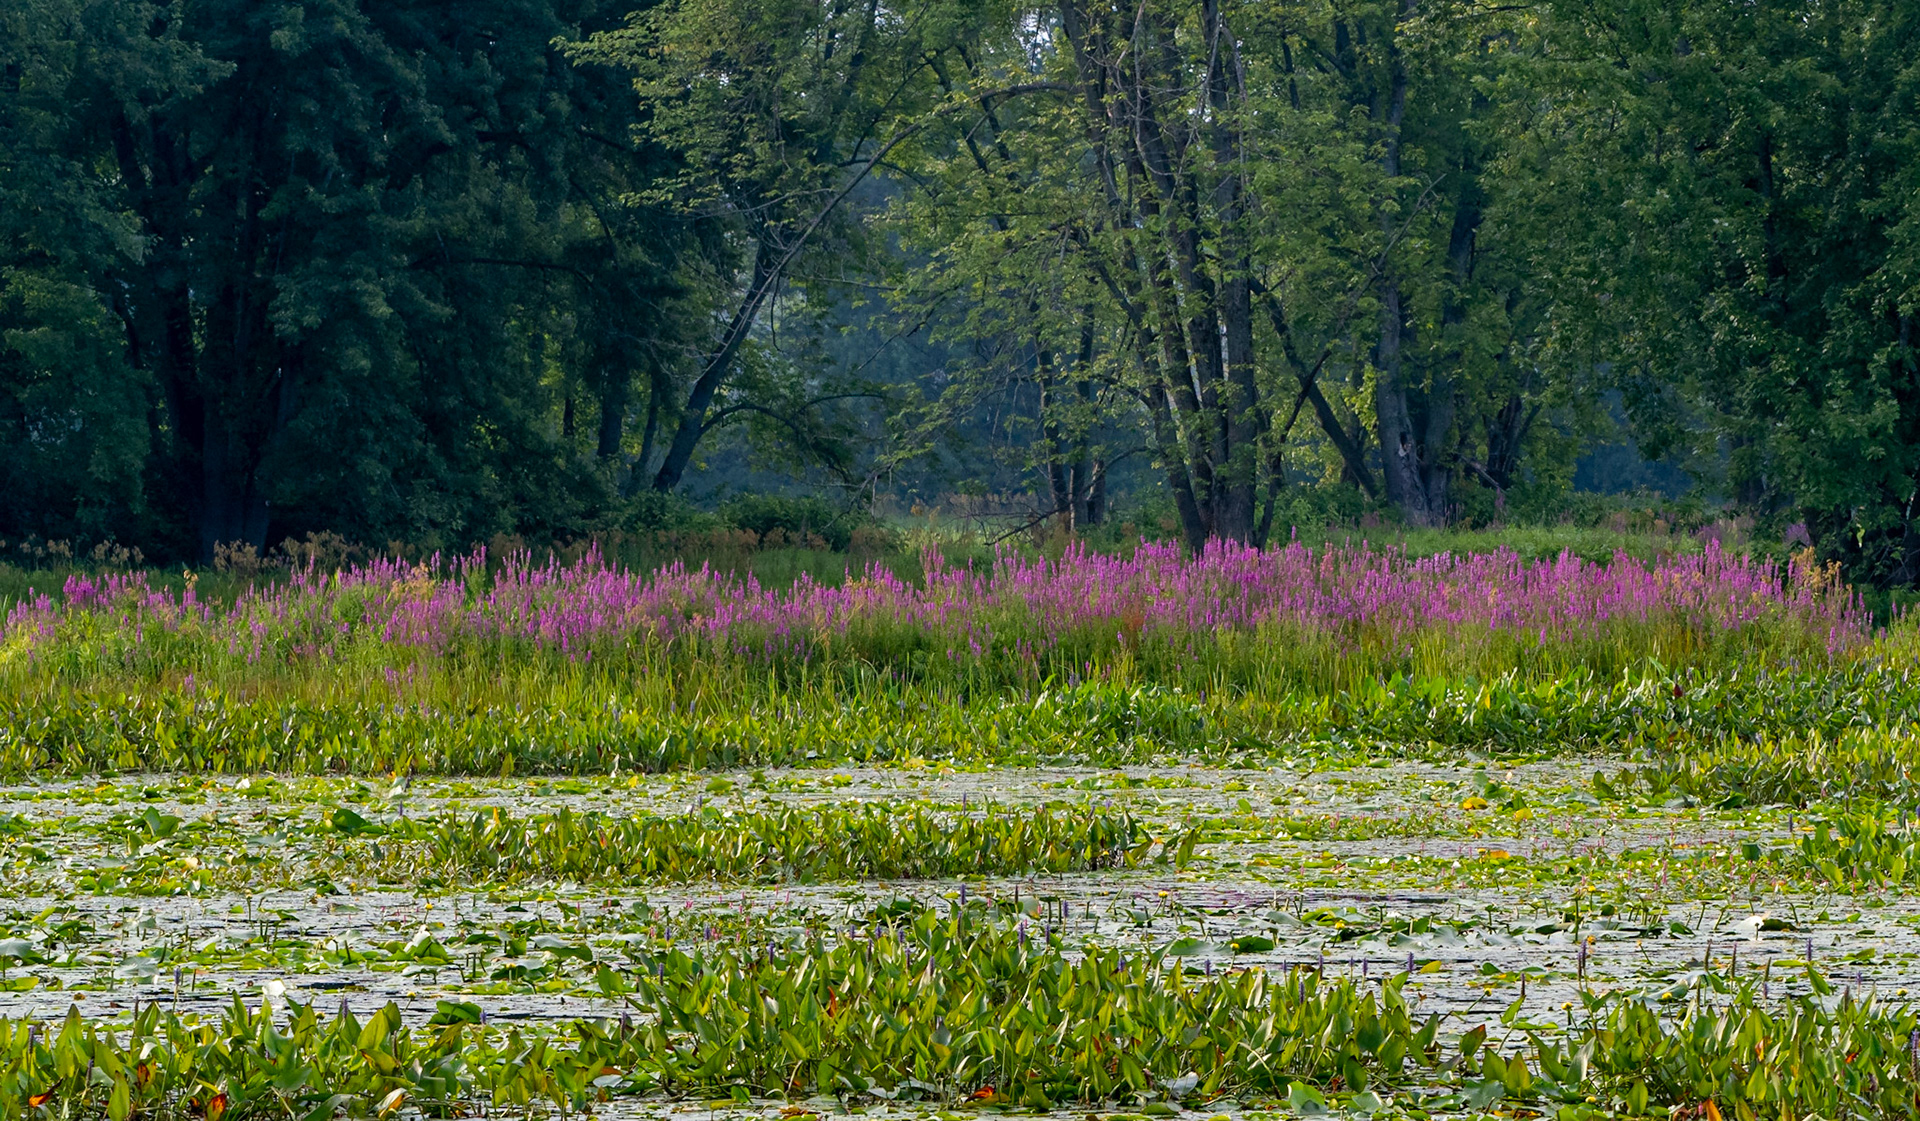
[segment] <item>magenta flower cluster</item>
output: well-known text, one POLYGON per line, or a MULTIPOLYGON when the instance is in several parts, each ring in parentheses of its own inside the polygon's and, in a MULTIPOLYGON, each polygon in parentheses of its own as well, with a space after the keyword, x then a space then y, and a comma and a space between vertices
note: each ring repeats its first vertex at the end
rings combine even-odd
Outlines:
POLYGON ((993 652, 1037 659, 1070 637, 1129 643, 1191 640, 1276 626, 1397 643, 1427 632, 1480 629, 1553 643, 1593 637, 1620 623, 1653 622, 1724 633, 1767 621, 1787 625, 1836 653, 1871 638, 1870 618, 1851 594, 1827 581, 1710 545, 1703 553, 1646 563, 1621 554, 1602 565, 1565 554, 1551 561, 1526 561, 1511 551, 1411 558, 1391 548, 1290 546, 1264 551, 1217 542, 1191 558, 1172 545, 1145 544, 1126 557, 1073 548, 1057 561, 1003 553, 988 567, 955 567, 928 553, 922 580, 907 583, 879 565, 836 586, 804 579, 784 588, 681 563, 643 573, 608 565, 595 553, 571 564, 533 565, 522 555, 491 571, 484 555, 419 564, 385 560, 336 574, 308 572, 249 591, 226 610, 150 587, 143 574, 69 578, 60 604, 43 595, 16 606, 6 620, 6 639, 34 646, 85 620, 121 631, 191 631, 246 657, 326 657, 357 641, 440 651, 469 640, 530 644, 584 658, 619 647, 680 645, 747 656, 811 656, 881 632, 916 633, 953 659, 993 652))

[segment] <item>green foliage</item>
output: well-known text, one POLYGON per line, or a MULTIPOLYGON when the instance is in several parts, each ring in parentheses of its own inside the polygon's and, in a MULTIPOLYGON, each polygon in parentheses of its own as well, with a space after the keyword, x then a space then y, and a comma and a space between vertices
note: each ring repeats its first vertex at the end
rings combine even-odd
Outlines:
POLYGON ((455 12, 428 4, 200 4, 39 0, 9 8, 0 42, 0 167, 0 396, 1 528, 7 535, 139 541, 151 554, 208 563, 222 542, 267 546, 313 529, 429 550, 513 533, 544 541, 616 525, 638 461, 653 457, 715 300, 723 299, 733 256, 707 220, 644 200, 653 183, 676 172, 673 154, 631 136, 648 111, 633 100, 628 76, 603 66, 567 64, 556 44, 617 25, 631 9, 592 1, 500 0, 455 12))
POLYGON ((1025 7, 946 80, 956 89, 990 75, 1043 88, 982 109, 977 124, 917 139, 893 226, 926 259, 907 271, 894 299, 909 316, 974 345, 974 361, 950 364, 948 380, 906 412, 915 438, 936 446, 969 417, 992 412, 998 458, 1033 477, 1040 509, 1082 530, 1103 520, 1101 491, 1110 460, 1144 451, 1190 545, 1212 536, 1263 542, 1297 499, 1293 482, 1348 483, 1418 527, 1502 511, 1510 489, 1561 490, 1593 413, 1584 370, 1551 355, 1552 309, 1529 286, 1522 222, 1503 208, 1508 185, 1490 171, 1507 139, 1490 89, 1515 65, 1519 30, 1508 10, 1461 5, 1336 8, 1264 2, 1227 8, 1173 0, 1127 12, 1079 3, 1025 7))
MULTIPOLYGON (((24 0, 0 17, 0 535, 139 546, 157 558, 207 564, 224 542, 268 546, 315 530, 427 552, 507 537, 546 546, 604 531, 678 531, 688 512, 650 499, 732 455, 871 498, 934 459, 978 506, 1120 545, 1115 516, 1130 497, 1147 532, 1255 540, 1385 512, 1410 528, 1593 520, 1600 504, 1569 494, 1573 461, 1609 427, 1602 404, 1620 393, 1641 451, 1678 458, 1772 537, 1798 525, 1856 581, 1890 589, 1920 582, 1920 531, 1911 527, 1920 431, 1913 327, 1920 279, 1914 11, 1886 0, 1729 9, 1709 3, 1550 6, 1149 2, 1131 15, 1086 3, 847 5, 808 0, 675 0, 632 9, 595 0, 488 0, 457 12, 432 4, 24 0), (889 366, 877 351, 913 335, 934 349, 889 366)), ((843 518, 747 503, 737 522, 848 544, 843 518)))
MULTIPOLYGON (((520 818, 494 811, 466 817, 408 818, 378 829, 355 817, 331 823, 336 833, 388 836, 391 858, 404 864, 413 848, 426 868, 456 873, 459 883, 559 878, 585 882, 718 880, 810 883, 824 880, 946 878, 967 875, 1019 875, 1131 867, 1149 858, 1155 840, 1125 812, 1045 807, 1008 811, 989 804, 982 813, 880 804, 791 808, 774 811, 730 811, 712 807, 683 815, 624 819, 567 811, 520 818)), ((1158 853, 1162 863, 1183 855, 1176 839, 1158 853)))
POLYGON ((1811 806, 1817 803, 1853 799, 1903 805, 1920 803, 1920 756, 1912 739, 1894 726, 1877 726, 1870 720, 1832 720, 1825 729, 1786 728, 1779 732, 1729 737, 1717 742, 1692 744, 1684 751, 1634 768, 1627 774, 1656 799, 1679 794, 1710 803, 1811 806))
POLYGON ((680 494, 649 489, 636 493, 623 504, 621 521, 627 526, 639 531, 681 531, 708 528, 710 520, 680 494))
MULTIPOLYGON (((477 1005, 442 1000, 429 1025, 408 1029, 392 1004, 362 1021, 348 1012, 323 1021, 310 1006, 250 1009, 237 1001, 217 1020, 168 1013, 150 1003, 119 1031, 83 1019, 75 1007, 55 1031, 16 1021, 0 1022, 0 1074, 8 1117, 25 1117, 50 1104, 69 1117, 275 1116, 390 1111, 404 1104, 432 1115, 455 1115, 482 1103, 501 1110, 549 1106, 577 1113, 609 1098, 653 1091, 775 1097, 822 1093, 1041 1107, 1133 1097, 1171 1109, 1228 1094, 1256 1094, 1315 1106, 1402 1094, 1433 1112, 1505 1102, 1581 1118, 1599 1109, 1629 1116, 1710 1101, 1736 1118, 1842 1116, 1855 1103, 1881 1117, 1914 1116, 1907 1071, 1914 1014, 1848 998, 1763 1005, 1747 987, 1734 987, 1725 1008, 1701 1000, 1676 1017, 1640 1002, 1584 994, 1585 1016, 1557 1037, 1533 1031, 1491 1040, 1484 1026, 1443 1041, 1439 1017, 1415 1018, 1397 974, 1377 983, 1323 977, 1308 969, 1227 971, 1156 953, 1069 946, 1035 918, 1009 924, 974 908, 891 912, 839 942, 651 950, 626 977, 606 976, 641 1015, 547 1029, 488 1024, 477 1005)), ((1702 995, 1729 986, 1706 975, 1702 995)))
POLYGON ((1161 1091, 1175 1100, 1241 1090, 1283 1091, 1298 1078, 1324 1085, 1341 1076, 1364 1085, 1369 1074, 1388 1080, 1435 1061, 1437 1020, 1417 1025, 1394 980, 1374 992, 1300 971, 1274 976, 1258 969, 1214 978, 1190 977, 1185 962, 1091 946, 1074 955, 1035 921, 1009 927, 968 911, 943 916, 930 910, 868 939, 760 955, 724 949, 697 957, 669 951, 656 974, 641 976, 634 1000, 653 1015, 639 1031, 638 1048, 659 1056, 658 1076, 665 1089, 689 1090, 716 1083, 740 1083, 756 1092, 906 1090, 939 1097, 985 1085, 994 1100, 1036 1106, 1150 1092, 1191 1072, 1184 1091, 1161 1091))
POLYGON ((713 228, 707 316, 686 374, 674 382, 671 403, 657 386, 646 441, 635 465, 657 490, 672 490, 696 464, 696 451, 713 432, 743 424, 756 453, 823 470, 848 486, 871 483, 870 417, 859 407, 881 398, 854 373, 821 370, 762 327, 763 320, 781 315, 790 340, 839 301, 838 284, 855 279, 875 250, 855 210, 873 190, 872 175, 923 113, 939 111, 934 75, 955 49, 963 51, 978 12, 949 0, 918 0, 901 10, 797 0, 679 0, 634 11, 623 27, 604 29, 567 47, 576 62, 628 74, 640 99, 636 131, 672 163, 634 197, 713 228), (656 471, 652 448, 655 419, 665 424, 656 471))
POLYGON ((819 497, 746 494, 735 497, 721 504, 718 514, 736 527, 752 531, 765 544, 776 539, 769 536, 778 530, 778 540, 798 545, 821 540, 832 550, 845 552, 849 547, 856 529, 872 525, 872 518, 862 512, 839 508, 819 497))
MULTIPOLYGON (((41 846, 90 842, 125 855, 80 877, 86 890, 113 890, 148 895, 289 876, 303 883, 374 880, 383 884, 457 884, 488 888, 575 883, 609 889, 651 884, 810 884, 1121 871, 1152 867, 1185 871, 1209 822, 1151 831, 1128 811, 1062 803, 1028 807, 873 803, 756 809, 715 796, 715 803, 676 814, 613 815, 567 807, 522 815, 499 811, 364 815, 349 805, 323 806, 320 816, 280 822, 273 852, 264 852, 242 834, 153 809, 126 812, 62 838, 72 823, 0 817, 0 837, 41 846)), ((1309 834, 1329 827, 1309 822, 1290 827, 1309 834)), ((15 958, 37 957, 24 949, 15 958)))
POLYGON ((1913 392, 1916 299, 1915 100, 1920 70, 1907 46, 1920 28, 1911 5, 1866 0, 1811 9, 1796 3, 1766 3, 1737 11, 1708 2, 1556 5, 1553 18, 1534 23, 1501 92, 1514 134, 1500 156, 1528 273, 1561 317, 1553 347, 1574 359, 1609 362, 1645 451, 1689 451, 1702 474, 1723 479, 1730 496, 1757 513, 1794 511, 1807 519, 1825 555, 1844 559, 1860 581, 1911 585, 1920 558, 1911 524, 1920 400, 1913 392))
MULTIPOLYGON (((1591 1078, 1608 1093, 1611 1109, 1637 1116, 1662 1103, 1717 1102, 1730 1116, 1787 1118, 1813 1114, 1836 1115, 1861 1106, 1882 1116, 1912 1116, 1917 1107, 1906 1087, 1911 1061, 1908 1043, 1917 1023, 1910 1009, 1883 1010, 1847 996, 1829 1009, 1812 998, 1794 1001, 1777 1010, 1765 1007, 1743 986, 1725 1009, 1700 1009, 1671 1024, 1656 1010, 1638 1002, 1619 1001, 1563 1045, 1535 1039, 1545 1096, 1573 1099, 1565 1090, 1591 1078)), ((1531 1080, 1523 1064, 1516 1077, 1509 1062, 1494 1072, 1505 1090, 1528 1086, 1531 1080)))
POLYGON ((1717 801, 1737 792, 1753 802, 1807 801, 1858 769, 1865 793, 1905 790, 1910 753, 1893 731, 1920 718, 1920 684, 1908 671, 1865 664, 1814 672, 1732 672, 1703 677, 1647 670, 1611 680, 1591 673, 1503 674, 1490 679, 1326 677, 1325 654, 1278 641, 1257 648, 1293 655, 1195 665, 1192 690, 1094 680, 1022 696, 963 676, 920 681, 844 666, 845 677, 817 667, 787 679, 761 669, 693 666, 672 677, 523 673, 476 684, 463 672, 131 684, 111 678, 0 694, 0 774, 107 770, 438 774, 603 773, 943 758, 1022 763, 1074 760, 1103 766, 1184 754, 1213 759, 1262 757, 1308 745, 1376 745, 1416 754, 1441 744, 1520 754, 1556 754, 1598 747, 1661 759, 1645 772, 1645 782, 1717 801))
POLYGON ((1898 887, 1920 877, 1920 839, 1903 823, 1897 828, 1876 811, 1837 814, 1832 820, 1817 820, 1810 834, 1799 839, 1798 857, 1834 887, 1852 889, 1898 887))
POLYGON ((1120 761, 1175 747, 1202 748, 1216 741, 1199 706, 1178 694, 1092 687, 1030 701, 996 698, 927 704, 921 690, 875 684, 863 689, 807 688, 783 693, 751 688, 747 676, 730 674, 695 689, 689 696, 738 698, 690 705, 670 691, 650 690, 616 699, 588 701, 571 686, 540 700, 517 686, 515 701, 456 708, 337 697, 319 701, 253 699, 213 689, 145 694, 65 693, 9 698, 0 717, 0 770, 17 774, 50 767, 77 772, 137 768, 237 773, 271 770, 316 774, 337 770, 466 774, 573 773, 902 760, 929 755, 1000 760, 1076 757, 1120 761))
POLYGON ((1467 555, 1508 549, 1527 561, 1551 561, 1565 553, 1596 564, 1608 563, 1622 553, 1647 564, 1662 558, 1699 553, 1701 544, 1691 537, 1649 530, 1623 531, 1594 526, 1551 524, 1538 526, 1510 525, 1495 529, 1450 528, 1445 530, 1415 529, 1393 524, 1365 527, 1346 525, 1316 526, 1306 522, 1297 529, 1295 538, 1308 544, 1329 546, 1364 541, 1378 548, 1397 548, 1416 558, 1443 554, 1467 555))

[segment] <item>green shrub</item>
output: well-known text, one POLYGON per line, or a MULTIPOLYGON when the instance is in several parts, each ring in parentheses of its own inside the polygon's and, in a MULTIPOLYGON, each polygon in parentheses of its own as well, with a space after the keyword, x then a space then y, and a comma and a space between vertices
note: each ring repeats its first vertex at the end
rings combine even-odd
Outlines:
POLYGON ((864 511, 841 508, 817 496, 798 496, 743 494, 726 501, 719 509, 720 516, 737 528, 751 531, 759 537, 764 548, 782 545, 805 546, 820 541, 836 552, 848 550, 856 529, 872 524, 872 517, 864 511))

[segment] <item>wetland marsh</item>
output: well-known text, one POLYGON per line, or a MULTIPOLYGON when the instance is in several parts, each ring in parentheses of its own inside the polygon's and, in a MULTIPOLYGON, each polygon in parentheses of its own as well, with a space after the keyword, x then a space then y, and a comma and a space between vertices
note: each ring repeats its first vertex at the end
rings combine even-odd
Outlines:
POLYGON ((1830 578, 1718 554, 1658 562, 1434 558, 1296 549, 1003 561, 994 568, 771 590, 684 568, 637 576, 598 566, 395 565, 298 578, 216 606, 148 589, 136 575, 80 582, 12 609, 0 655, 0 1070, 16 1115, 253 1117, 554 1112, 1229 1114, 1781 1117, 1911 1115, 1920 1065, 1920 901, 1913 730, 1920 710, 1907 625, 1878 631, 1830 578))

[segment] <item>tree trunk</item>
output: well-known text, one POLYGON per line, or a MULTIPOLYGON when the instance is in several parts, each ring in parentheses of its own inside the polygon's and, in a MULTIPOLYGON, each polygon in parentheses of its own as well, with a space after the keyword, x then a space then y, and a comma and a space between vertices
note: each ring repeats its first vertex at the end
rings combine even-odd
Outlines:
POLYGON ((1107 463, 1102 460, 1097 460, 1093 463, 1087 503, 1087 524, 1094 527, 1105 523, 1107 513, 1107 463))
POLYGON ((660 423, 662 402, 667 391, 664 384, 665 374, 656 366, 650 372, 646 417, 643 427, 640 449, 629 466, 627 477, 622 489, 623 494, 631 494, 649 469, 655 454, 660 423))
MULTIPOLYGON (((1445 523, 1444 467, 1439 452, 1452 419, 1451 397, 1436 385, 1424 432, 1416 432, 1403 367, 1405 320, 1401 287, 1390 262, 1383 262, 1377 286, 1381 309, 1374 360, 1376 370, 1375 403, 1386 495, 1411 526, 1439 526, 1445 523), (1428 492, 1437 482, 1442 492, 1437 496, 1428 492), (1438 432, 1442 443, 1429 443, 1438 432)), ((1372 107, 1382 125, 1383 151, 1381 167, 1390 191, 1401 174, 1399 133, 1405 110, 1409 77, 1396 43, 1389 46, 1390 78, 1384 102, 1372 107)), ((1390 246, 1394 239, 1393 216, 1384 210, 1380 217, 1383 246, 1390 246)), ((1402 17, 1412 14, 1412 0, 1402 0, 1402 17)))
POLYGON ((1366 462, 1365 433, 1363 428, 1354 434, 1348 433, 1317 383, 1326 357, 1309 368, 1294 346, 1288 321, 1278 295, 1268 290, 1261 290, 1274 332, 1281 342, 1283 354, 1299 386, 1299 394, 1313 407, 1317 423, 1342 457, 1344 480, 1356 484, 1371 498, 1378 498, 1378 489, 1366 462))
POLYGON ((1265 425, 1259 398, 1254 360, 1250 284, 1243 270, 1222 287, 1227 375, 1223 404, 1227 457, 1215 527, 1217 536, 1249 544, 1254 539, 1259 460, 1257 454, 1265 425))
MULTIPOLYGON (((1164 373, 1165 354, 1141 296, 1141 285, 1136 271, 1123 286, 1109 277, 1108 281, 1130 323, 1129 334, 1142 380, 1140 399, 1149 413, 1155 448, 1174 499, 1184 539, 1191 548, 1199 549, 1208 537, 1196 497, 1191 472, 1170 403, 1170 393, 1164 373)), ((1101 465, 1096 483, 1103 512, 1105 507, 1106 466, 1101 465)))
MULTIPOLYGON (((1122 281, 1096 269, 1130 320, 1141 376, 1138 393, 1152 420, 1155 443, 1179 512, 1183 535, 1193 549, 1215 536, 1247 542, 1254 537, 1262 442, 1270 419, 1260 400, 1254 336, 1250 247, 1240 171, 1241 126, 1236 116, 1245 92, 1236 44, 1221 0, 1203 0, 1200 16, 1205 50, 1204 67, 1197 70, 1166 13, 1129 11, 1063 0, 1058 7, 1085 105, 1095 176, 1111 213, 1110 227, 1128 245, 1122 281), (1181 99, 1196 86, 1207 100, 1202 112, 1193 114, 1181 99)), ((1103 489, 1105 466, 1092 469, 1103 489)), ((1096 517, 1090 488, 1086 517, 1096 517)))
POLYGON ((1202 0, 1202 19, 1208 54, 1206 85, 1211 112, 1208 121, 1213 162, 1221 177, 1215 189, 1215 207, 1223 248, 1223 275, 1217 291, 1224 368, 1220 407, 1224 444, 1214 530, 1219 537, 1251 544, 1256 534, 1255 516, 1260 464, 1259 451, 1269 420, 1261 404, 1255 366, 1250 245, 1245 223, 1244 191, 1240 171, 1243 141, 1233 112, 1236 93, 1244 104, 1237 45, 1220 0, 1202 0))
POLYGON ((1381 281, 1379 293, 1381 305, 1378 340, 1373 360, 1376 368, 1375 403, 1386 497, 1400 509, 1408 524, 1423 527, 1439 524, 1426 495, 1426 473, 1422 466, 1420 444, 1413 429, 1406 389, 1402 382, 1401 345, 1404 319, 1398 282, 1389 276, 1381 281))
POLYGON ((1452 457, 1444 453, 1454 426, 1456 402, 1451 380, 1435 374, 1426 392, 1426 424, 1421 448, 1424 500, 1432 526, 1444 526, 1450 518, 1449 491, 1454 462, 1452 457))
POLYGON ((1526 438, 1540 411, 1538 403, 1529 409, 1525 405, 1522 392, 1511 393, 1499 410, 1488 419, 1486 427, 1487 451, 1486 473, 1502 492, 1512 487, 1518 471, 1520 455, 1526 438))
POLYGON ((1082 529, 1096 524, 1091 495, 1094 484, 1091 449, 1086 424, 1094 414, 1095 394, 1093 383, 1084 377, 1092 361, 1094 349, 1094 334, 1092 326, 1092 311, 1090 307, 1084 314, 1079 351, 1076 362, 1076 374, 1080 376, 1075 385, 1082 416, 1081 430, 1076 433, 1076 450, 1070 474, 1073 526, 1082 529))
POLYGON ((679 423, 652 485, 653 489, 664 492, 673 490, 679 484, 706 429, 708 411, 730 371, 773 281, 770 258, 776 249, 763 241, 756 249, 752 281, 740 306, 735 309, 720 346, 710 357, 688 394, 679 423))
POLYGON ((609 366, 603 373, 604 379, 600 401, 600 412, 596 443, 596 456, 605 463, 619 456, 626 417, 627 399, 631 376, 624 366, 609 366))
POLYGON ((1079 442, 1075 458, 1070 471, 1070 487, 1073 524, 1077 530, 1097 524, 1093 512, 1092 500, 1093 476, 1093 462, 1088 444, 1084 439, 1079 442))
POLYGON ((1036 367, 1043 450, 1045 457, 1044 473, 1046 477, 1053 516, 1065 516, 1071 521, 1074 495, 1065 458, 1067 451, 1057 416, 1058 404, 1053 395, 1052 374, 1053 361, 1051 352, 1041 345, 1036 347, 1036 367))

